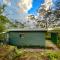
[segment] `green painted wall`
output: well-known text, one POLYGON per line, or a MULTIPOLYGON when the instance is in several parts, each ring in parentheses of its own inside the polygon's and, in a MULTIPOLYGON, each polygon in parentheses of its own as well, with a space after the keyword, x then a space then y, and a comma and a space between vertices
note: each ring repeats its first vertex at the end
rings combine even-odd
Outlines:
POLYGON ((58 33, 56 33, 52 32, 51 35, 51 39, 53 43, 57 44, 58 38, 58 33))
POLYGON ((17 31, 14 32, 15 31, 13 31, 11 32, 9 32, 9 43, 17 46, 45 46, 45 32, 37 31, 38 32, 35 31, 31 31, 28 32, 24 31, 26 32, 19 31, 21 32, 17 31))

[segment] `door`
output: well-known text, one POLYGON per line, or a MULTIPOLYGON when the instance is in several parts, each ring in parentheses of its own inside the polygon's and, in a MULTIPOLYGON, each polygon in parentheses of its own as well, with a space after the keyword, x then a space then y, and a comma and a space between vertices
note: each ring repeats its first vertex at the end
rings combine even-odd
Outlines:
POLYGON ((53 43, 57 44, 58 37, 58 33, 53 33, 55 32, 51 33, 51 39, 53 43))

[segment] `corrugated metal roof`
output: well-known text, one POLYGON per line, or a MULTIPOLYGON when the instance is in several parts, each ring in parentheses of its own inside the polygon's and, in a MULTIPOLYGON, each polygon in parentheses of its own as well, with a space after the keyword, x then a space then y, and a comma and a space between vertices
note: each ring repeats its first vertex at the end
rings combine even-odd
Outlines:
POLYGON ((34 28, 35 29, 28 28, 30 29, 24 28, 20 29, 8 29, 8 31, 47 31, 47 29, 39 28, 40 29, 34 28))
POLYGON ((49 27, 48 32, 56 32, 60 33, 60 27, 56 27, 54 28, 50 28, 49 27))

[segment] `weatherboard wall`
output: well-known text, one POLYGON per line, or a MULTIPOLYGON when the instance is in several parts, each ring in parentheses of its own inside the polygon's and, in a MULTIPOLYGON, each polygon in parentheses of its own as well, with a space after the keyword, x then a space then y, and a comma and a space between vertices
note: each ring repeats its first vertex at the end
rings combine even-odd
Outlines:
POLYGON ((42 47, 45 46, 45 32, 47 31, 41 31, 43 30, 39 31, 41 30, 35 30, 31 31, 33 30, 29 31, 31 30, 27 31, 26 30, 24 31, 20 30, 20 31, 15 30, 17 31, 10 31, 8 32, 9 36, 9 44, 17 46, 23 46, 21 47, 26 46, 38 46, 42 47))

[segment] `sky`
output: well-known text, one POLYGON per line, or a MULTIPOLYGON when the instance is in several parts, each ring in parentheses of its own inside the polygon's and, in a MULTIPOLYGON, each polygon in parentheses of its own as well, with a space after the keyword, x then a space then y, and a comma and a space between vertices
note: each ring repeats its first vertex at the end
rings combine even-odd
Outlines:
POLYGON ((60 0, 53 0, 53 4, 52 9, 60 9, 60 0))
POLYGON ((6 9, 5 7, 4 15, 5 15, 10 18, 14 20, 17 19, 21 19, 25 16, 29 14, 37 15, 37 10, 44 1, 45 0, 0 0, 0 4, 4 4, 3 3, 7 5, 6 9))
MULTIPOLYGON (((44 3, 44 0, 0 0, 0 6, 2 4, 6 4, 8 6, 4 8, 6 9, 5 10, 3 14, 5 15, 12 20, 21 20, 19 21, 24 20, 24 17, 30 14, 32 14, 36 16, 37 15, 37 11, 38 9, 41 5, 42 4, 44 3)), ((53 0, 56 1, 58 0, 53 0)), ((60 0, 59 0, 59 1, 60 1, 60 0)))
POLYGON ((36 14, 38 9, 41 5, 43 2, 44 4, 44 0, 33 0, 32 7, 28 12, 29 13, 36 14))

